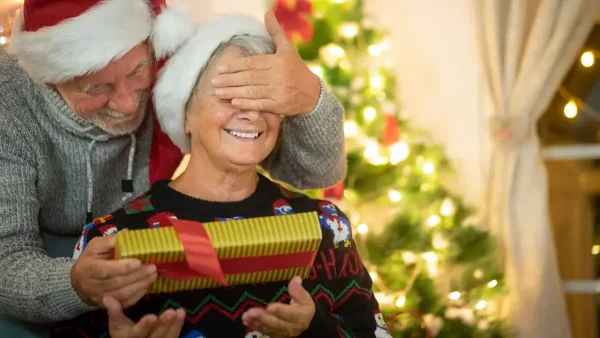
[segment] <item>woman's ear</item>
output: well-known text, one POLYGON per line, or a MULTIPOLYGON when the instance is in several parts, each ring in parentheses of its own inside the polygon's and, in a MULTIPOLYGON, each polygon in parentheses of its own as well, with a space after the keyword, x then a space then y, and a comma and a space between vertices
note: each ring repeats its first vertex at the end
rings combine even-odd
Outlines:
POLYGON ((185 113, 184 127, 184 131, 186 135, 190 135, 191 133, 190 119, 188 117, 188 112, 185 113))
POLYGON ((184 131, 186 135, 190 135, 191 134, 193 119, 195 118, 191 115, 195 115, 194 111, 197 106, 198 95, 194 93, 188 104, 186 104, 185 116, 183 117, 185 118, 184 123, 184 131))

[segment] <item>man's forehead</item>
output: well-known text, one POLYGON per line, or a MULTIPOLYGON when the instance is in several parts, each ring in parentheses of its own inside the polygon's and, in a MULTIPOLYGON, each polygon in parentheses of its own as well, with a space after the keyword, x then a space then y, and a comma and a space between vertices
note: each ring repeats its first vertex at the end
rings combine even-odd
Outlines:
POLYGON ((109 83, 113 82, 118 78, 127 76, 141 66, 147 65, 152 63, 150 51, 149 47, 145 44, 136 47, 123 56, 122 58, 111 61, 104 69, 90 74, 78 77, 74 80, 77 84, 98 83, 109 83))

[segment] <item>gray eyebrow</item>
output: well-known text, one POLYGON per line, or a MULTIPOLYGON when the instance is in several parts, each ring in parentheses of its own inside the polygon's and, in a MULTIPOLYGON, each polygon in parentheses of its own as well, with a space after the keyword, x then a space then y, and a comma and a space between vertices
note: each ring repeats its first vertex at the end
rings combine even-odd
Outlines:
POLYGON ((132 76, 133 75, 141 69, 149 64, 149 60, 148 59, 144 59, 146 60, 143 60, 137 65, 133 71, 128 74, 128 76, 132 76))

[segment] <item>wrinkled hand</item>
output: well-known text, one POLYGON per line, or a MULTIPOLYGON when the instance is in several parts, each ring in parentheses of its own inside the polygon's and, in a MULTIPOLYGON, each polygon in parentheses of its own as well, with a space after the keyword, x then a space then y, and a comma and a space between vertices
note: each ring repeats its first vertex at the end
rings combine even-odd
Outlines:
POLYGON ((308 328, 315 314, 315 303, 311 296, 302 286, 302 281, 300 277, 294 277, 290 282, 288 288, 289 293, 292 299, 290 304, 276 303, 270 304, 266 309, 258 308, 249 309, 242 317, 244 325, 248 327, 272 338, 278 338, 297 337, 308 328))
POLYGON ((212 79, 213 86, 216 88, 215 95, 223 99, 230 99, 233 106, 239 109, 267 112, 289 116, 311 113, 318 103, 320 95, 320 84, 316 75, 309 69, 285 34, 271 10, 265 16, 265 25, 275 44, 276 48, 276 54, 251 56, 238 59, 228 64, 218 64, 218 72, 222 74, 212 79))
POLYGON ((110 336, 114 338, 178 338, 185 319, 185 311, 181 309, 176 310, 168 309, 162 313, 159 318, 153 314, 145 315, 138 323, 134 323, 125 315, 119 302, 114 298, 107 296, 103 302, 107 310, 109 318, 109 328, 110 336))
POLYGON ((123 308, 127 308, 138 302, 146 293, 149 287, 156 278, 156 267, 152 265, 142 266, 141 262, 135 259, 113 260, 113 252, 116 239, 116 235, 97 237, 91 240, 73 266, 71 272, 71 282, 76 292, 85 304, 103 307, 102 300, 104 296, 111 296, 119 302, 123 308))

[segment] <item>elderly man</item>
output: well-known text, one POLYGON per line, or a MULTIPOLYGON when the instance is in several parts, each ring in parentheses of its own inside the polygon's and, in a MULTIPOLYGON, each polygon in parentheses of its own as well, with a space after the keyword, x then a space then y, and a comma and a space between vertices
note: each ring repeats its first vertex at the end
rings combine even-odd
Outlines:
MULTIPOLYGON (((138 301, 156 276, 155 270, 133 261, 112 261, 113 237, 99 238, 87 244, 76 263, 71 258, 50 258, 39 235, 46 232, 61 235, 80 235, 84 224, 104 221, 101 216, 120 207, 148 189, 157 180, 169 178, 181 160, 182 154, 161 130, 152 112, 149 99, 156 68, 152 53, 153 45, 167 53, 172 43, 168 33, 152 35, 152 26, 165 5, 164 0, 25 0, 23 12, 16 21, 12 39, 15 58, 0 54, 0 216, 0 314, 35 322, 50 322, 68 319, 100 306, 102 297, 109 295, 127 307, 138 301)), ((290 116, 279 138, 276 150, 263 164, 273 177, 300 187, 324 187, 342 179, 345 171, 342 125, 342 109, 336 99, 326 93, 323 85, 304 64, 275 21, 270 19, 267 27, 275 42, 277 50, 276 54, 249 57, 218 66, 219 75, 212 79, 216 96, 241 110, 255 110, 290 116)), ((148 206, 138 202, 135 209, 146 210, 148 206)))

